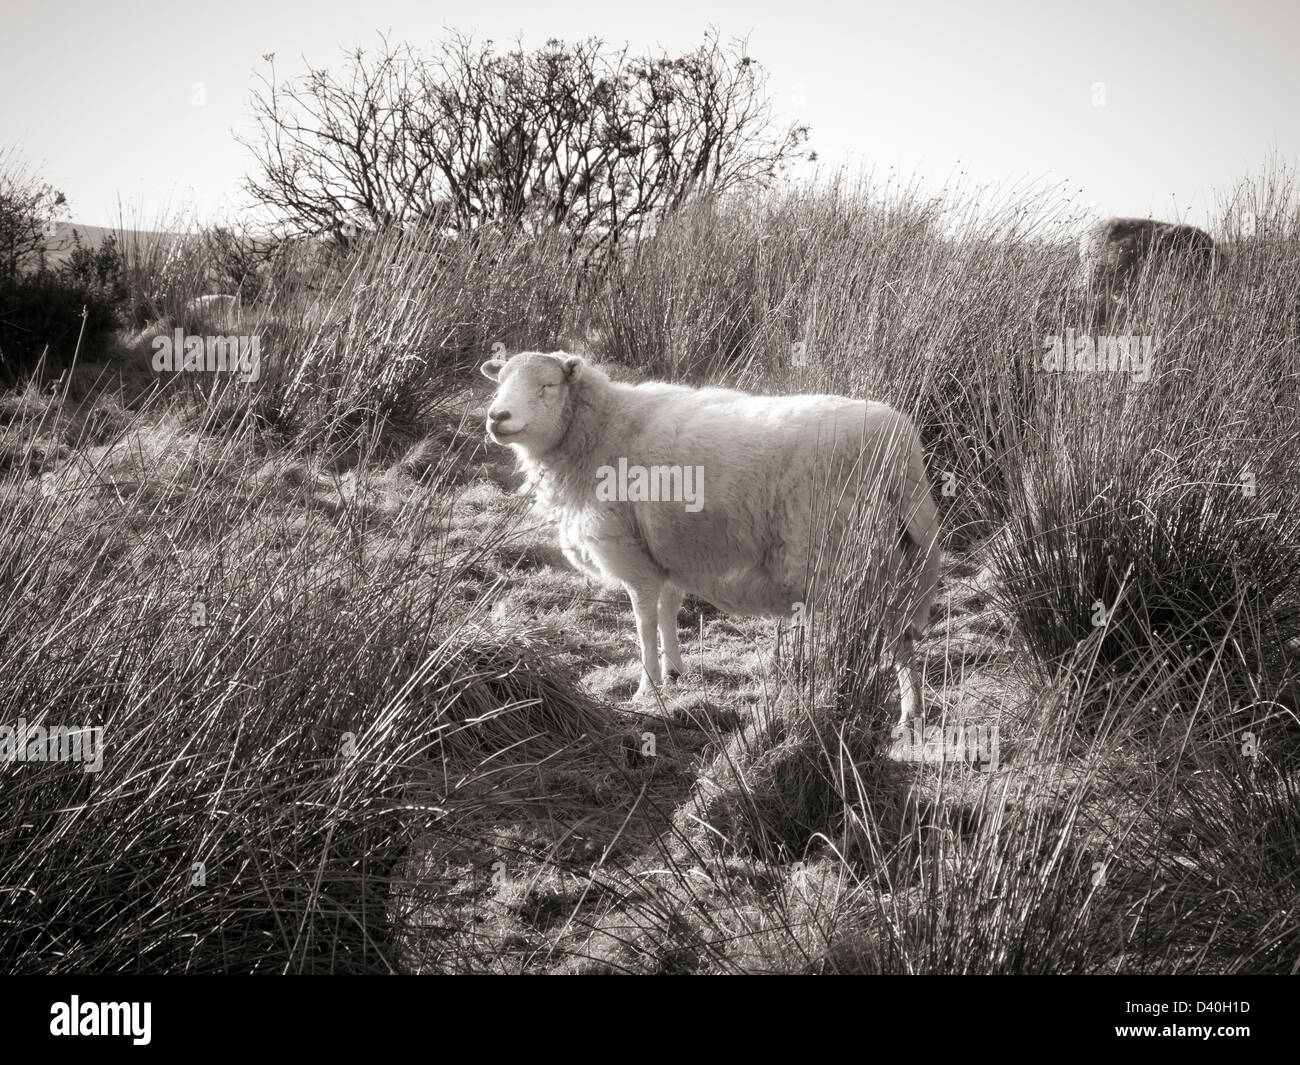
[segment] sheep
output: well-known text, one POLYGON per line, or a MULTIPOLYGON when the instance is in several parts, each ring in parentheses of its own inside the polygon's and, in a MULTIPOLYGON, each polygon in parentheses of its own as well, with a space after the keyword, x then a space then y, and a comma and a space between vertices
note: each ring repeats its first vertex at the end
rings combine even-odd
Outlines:
POLYGON ((684 673, 675 622, 685 595, 693 594, 732 614, 788 618, 801 609, 825 529, 842 541, 846 521, 853 521, 854 477, 889 523, 885 565, 906 573, 895 659, 903 721, 917 714, 920 687, 911 660, 912 641, 926 626, 939 571, 938 527, 917 433, 909 418, 883 404, 828 395, 756 396, 721 388, 698 389, 665 383, 618 384, 579 355, 527 352, 483 362, 480 372, 498 386, 487 412, 487 437, 512 449, 541 506, 556 519, 565 556, 582 572, 625 589, 633 607, 640 646, 641 678, 634 700, 649 697, 667 677, 684 673), (819 511, 830 499, 831 526, 819 511))
POLYGON ((242 308, 239 295, 217 294, 196 296, 186 302, 185 308, 187 312, 203 315, 215 321, 231 322, 238 316, 242 308))

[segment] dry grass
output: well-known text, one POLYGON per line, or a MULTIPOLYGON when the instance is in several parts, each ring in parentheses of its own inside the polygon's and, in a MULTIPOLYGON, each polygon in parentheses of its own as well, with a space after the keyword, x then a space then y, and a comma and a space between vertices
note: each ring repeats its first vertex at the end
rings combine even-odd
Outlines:
MULTIPOLYGON (((1250 206, 1269 240, 1242 246, 1213 292, 1190 295, 1153 276, 1103 323, 1068 294, 1067 215, 1012 202, 960 235, 948 228, 969 206, 862 187, 795 194, 753 207, 701 203, 608 273, 576 278, 559 248, 487 234, 475 243, 414 236, 364 246, 323 284, 247 310, 269 367, 257 385, 147 370, 151 330, 125 337, 116 360, 0 399, 0 722, 104 726, 103 770, 66 763, 0 762, 0 958, 8 971, 843 972, 1291 972, 1300 957, 1300 800, 1296 786, 1296 311, 1300 274, 1293 190, 1281 184, 1250 206), (897 697, 882 663, 884 607, 850 579, 837 586, 800 672, 773 660, 771 626, 689 602, 681 620, 688 674, 651 707, 628 704, 639 666, 626 598, 574 574, 523 501, 504 457, 480 439, 486 387, 465 375, 497 343, 546 349, 576 335, 624 372, 879 397, 913 413, 922 427, 945 528, 944 584, 922 655, 930 722, 998 735, 996 767, 935 743, 908 750, 890 730, 897 697), (1156 336, 1152 380, 1042 371, 1044 337, 1068 331, 1156 336)), ((832 572, 865 572, 859 544, 832 572)), ((140 259, 140 291, 167 288, 140 259)))

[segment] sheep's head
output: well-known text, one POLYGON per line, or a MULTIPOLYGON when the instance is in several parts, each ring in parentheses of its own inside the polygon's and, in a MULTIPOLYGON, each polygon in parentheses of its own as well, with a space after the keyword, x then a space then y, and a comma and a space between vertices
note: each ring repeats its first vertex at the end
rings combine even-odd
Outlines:
POLYGON ((570 390, 585 368, 585 359, 560 352, 552 354, 526 352, 517 354, 507 360, 490 359, 479 367, 484 376, 497 383, 498 388, 488 408, 487 436, 497 444, 516 446, 531 457, 540 457, 556 446, 566 431, 566 405, 570 390))

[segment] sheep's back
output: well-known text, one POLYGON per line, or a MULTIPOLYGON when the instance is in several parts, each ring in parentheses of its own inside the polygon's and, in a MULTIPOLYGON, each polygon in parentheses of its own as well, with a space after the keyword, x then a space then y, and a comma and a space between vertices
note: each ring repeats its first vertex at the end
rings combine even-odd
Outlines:
POLYGON ((897 512, 905 488, 897 475, 879 484, 879 470, 904 471, 920 449, 909 421, 885 405, 833 396, 757 397, 721 390, 705 390, 689 395, 658 396, 656 408, 622 450, 628 463, 643 466, 695 467, 701 472, 702 506, 693 512, 677 501, 624 503, 651 557, 680 585, 737 613, 785 613, 800 596, 811 550, 829 517, 841 536, 843 522, 854 519, 853 493, 842 488, 848 481, 868 486, 868 493, 886 494, 885 506, 897 512))

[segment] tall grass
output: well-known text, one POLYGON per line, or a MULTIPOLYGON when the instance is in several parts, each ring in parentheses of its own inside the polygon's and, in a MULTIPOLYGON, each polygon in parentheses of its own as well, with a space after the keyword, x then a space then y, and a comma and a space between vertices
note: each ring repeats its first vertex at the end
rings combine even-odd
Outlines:
POLYGON ((247 434, 215 439, 137 420, 124 426, 125 445, 91 449, 87 461, 35 482, 11 472, 4 485, 1 720, 40 727, 100 725, 105 746, 102 772, 88 773, 78 763, 0 762, 5 915, 0 924, 0 955, 11 972, 387 971, 396 965, 387 899, 395 867, 413 833, 437 822, 442 809, 407 793, 434 760, 452 774, 477 763, 482 745, 522 749, 541 738, 576 735, 599 717, 534 641, 505 642, 482 627, 490 585, 468 580, 503 533, 492 528, 471 545, 450 543, 440 471, 405 496, 362 481, 333 494, 310 455, 260 457, 247 434), (377 554, 362 532, 377 523, 395 531, 377 554))
MULTIPOLYGON (((488 231, 454 240, 431 233, 366 237, 304 282, 305 263, 246 306, 232 329, 260 334, 267 372, 255 385, 179 376, 138 397, 31 387, 0 402, 0 724, 102 725, 106 759, 98 774, 70 762, 0 761, 0 964, 10 971, 1285 972, 1297 967, 1296 610, 1296 208, 1285 187, 1250 192, 1257 240, 1240 242, 1211 289, 1187 289, 1154 272, 1101 317, 1069 291, 1071 207, 1012 198, 975 218, 959 194, 929 200, 870 182, 687 207, 636 249, 581 278, 562 241, 488 231), (775 391, 836 392, 882 399, 912 414, 923 431, 949 563, 932 634, 921 646, 929 724, 998 730, 1002 762, 985 770, 938 744, 919 761, 899 761, 893 648, 900 581, 883 564, 869 514, 851 542, 823 558, 820 599, 798 669, 783 659, 753 706, 699 677, 705 694, 636 709, 602 703, 578 681, 606 653, 534 616, 553 587, 528 522, 478 441, 469 371, 499 343, 508 351, 584 343, 633 373, 775 391), (1044 370, 1045 347, 1068 332, 1153 338, 1151 376, 1044 370), (993 636, 976 642, 956 588, 979 571, 993 636), (527 611, 502 607, 508 589, 524 589, 527 611)), ((201 241, 127 252, 142 323, 222 331, 184 310, 209 278, 201 241)), ((146 358, 148 329, 121 358, 146 358)), ((710 634, 726 623, 697 609, 710 634)))
POLYGON ((302 417, 320 416, 322 399, 335 411, 362 412, 378 417, 417 407, 459 388, 463 377, 495 350, 517 350, 525 344, 545 351, 556 348, 571 322, 576 270, 558 233, 535 240, 496 230, 485 230, 469 237, 451 238, 430 230, 410 234, 382 233, 359 239, 345 263, 346 276, 336 288, 318 295, 305 306, 282 352, 285 403, 302 417))

